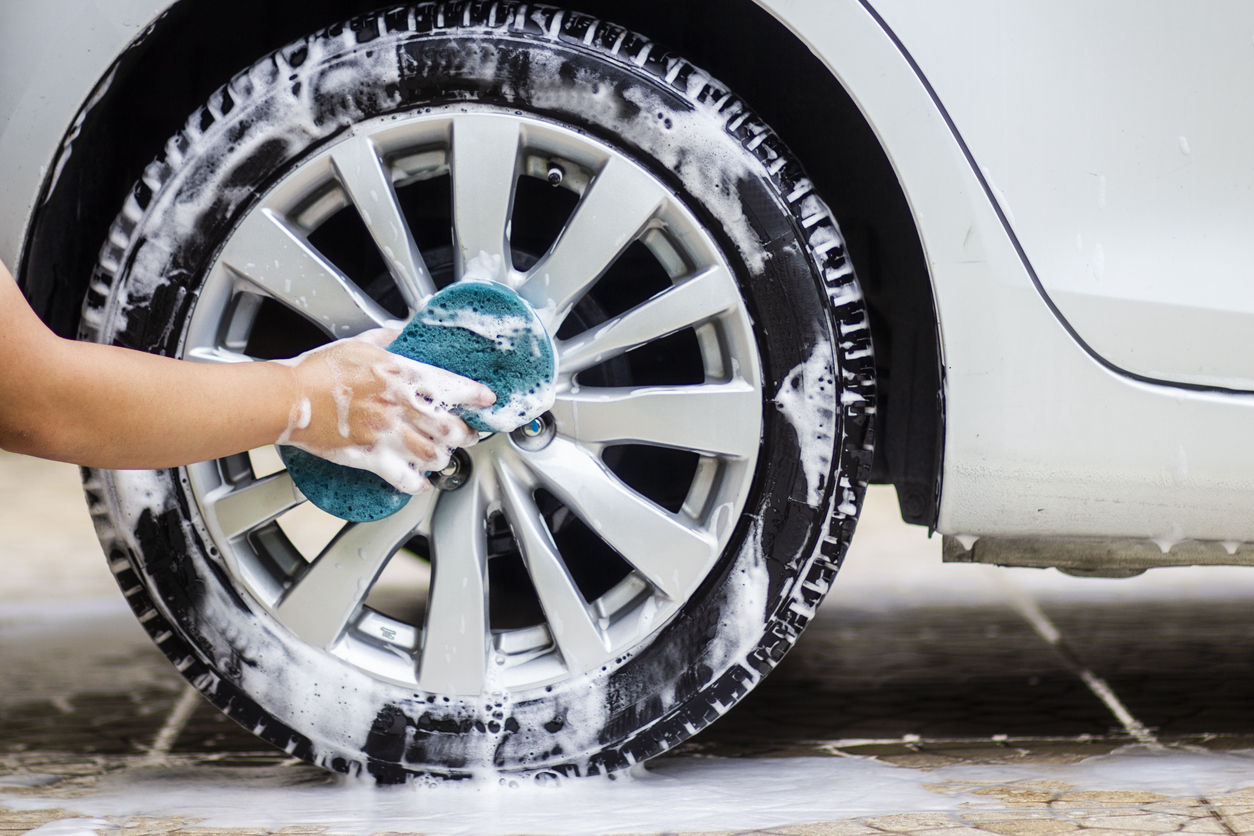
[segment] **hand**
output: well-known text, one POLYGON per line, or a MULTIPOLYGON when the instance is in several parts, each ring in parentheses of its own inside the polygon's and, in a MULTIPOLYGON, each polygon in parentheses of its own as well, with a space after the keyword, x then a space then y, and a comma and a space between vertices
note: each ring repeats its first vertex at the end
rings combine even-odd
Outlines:
POLYGON ((495 395, 488 387, 442 369, 413 361, 383 350, 400 332, 379 328, 350 339, 334 342, 289 360, 274 361, 293 368, 299 393, 292 406, 288 426, 277 443, 294 446, 333 462, 373 472, 401 491, 412 494, 431 489, 424 472, 444 469, 454 448, 473 446, 479 435, 449 410, 455 407, 482 408, 495 403, 495 395))

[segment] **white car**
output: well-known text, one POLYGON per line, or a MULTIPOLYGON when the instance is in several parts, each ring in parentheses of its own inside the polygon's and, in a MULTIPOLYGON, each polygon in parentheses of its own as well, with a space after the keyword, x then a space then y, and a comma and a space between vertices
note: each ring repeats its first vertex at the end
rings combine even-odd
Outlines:
POLYGON ((157 473, 84 471, 87 498, 111 567, 140 621, 185 676, 224 712, 289 754, 392 783, 419 774, 589 774, 625 768, 689 738, 746 694, 792 645, 837 574, 868 481, 895 484, 904 519, 944 534, 946 559, 1061 568, 1077 574, 1121 576, 1168 564, 1250 563, 1254 536, 1254 45, 1254 6, 1229 2, 1189 11, 1177 4, 862 0, 573 0, 567 10, 512 2, 459 2, 371 10, 365 2, 165 0, 13 0, 0 6, 0 252, 38 313, 60 333, 208 363, 283 357, 382 324, 403 322, 477 258, 533 304, 557 341, 560 395, 552 411, 528 430, 488 437, 439 474, 437 490, 378 523, 343 524, 313 510, 268 449, 157 473))

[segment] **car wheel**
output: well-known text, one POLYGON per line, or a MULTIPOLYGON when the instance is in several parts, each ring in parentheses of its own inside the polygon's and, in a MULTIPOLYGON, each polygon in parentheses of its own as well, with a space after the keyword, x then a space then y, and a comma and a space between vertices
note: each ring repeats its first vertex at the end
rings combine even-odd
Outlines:
POLYGON ((83 309, 82 337, 200 362, 242 362, 287 356, 370 328, 401 323, 477 259, 531 302, 556 338, 560 374, 558 402, 543 420, 460 453, 430 492, 381 522, 342 524, 307 504, 268 449, 165 471, 85 471, 85 487, 112 567, 139 620, 189 681, 229 716, 297 758, 394 783, 418 773, 460 777, 483 769, 584 775, 625 768, 689 738, 743 696, 790 648, 832 580, 853 530, 869 470, 874 379, 866 311, 833 217, 775 135, 718 81, 638 35, 580 14, 526 4, 448 3, 378 12, 314 34, 259 61, 212 96, 143 175, 113 226, 83 309))

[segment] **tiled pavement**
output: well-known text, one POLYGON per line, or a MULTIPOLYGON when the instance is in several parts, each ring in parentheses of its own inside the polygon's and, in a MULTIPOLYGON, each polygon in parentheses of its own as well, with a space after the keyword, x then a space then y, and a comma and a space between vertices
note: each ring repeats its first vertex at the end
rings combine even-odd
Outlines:
MULTIPOLYGON (((965 793, 977 800, 978 808, 940 812, 884 813, 840 820, 737 831, 700 831, 707 834, 787 834, 791 836, 874 836, 885 833, 918 836, 957 836, 971 834, 1007 836, 1040 836, 1082 830, 1085 836, 1148 836, 1152 834, 1191 833, 1233 836, 1254 832, 1254 789, 1207 797, 1178 796, 1142 791, 1090 790, 1054 780, 1028 779, 1019 782, 998 784, 938 784, 928 787, 939 795, 965 793)), ((290 825, 272 829, 201 827, 191 819, 137 816, 122 819, 85 821, 109 836, 143 836, 174 833, 183 836, 259 836, 263 834, 332 834, 336 832, 320 826, 290 825)), ((125 768, 102 759, 79 761, 57 757, 38 764, 38 768, 63 777, 56 793, 70 799, 87 789, 101 768, 125 768)), ((0 835, 21 834, 51 822, 71 823, 75 815, 60 807, 20 813, 0 808, 0 835)), ((409 836, 393 830, 377 836, 409 836)))
MULTIPOLYGON (((1254 788, 1207 796, 1071 783, 1046 776, 1046 767, 1076 763, 1137 743, 1134 732, 1163 755, 1211 750, 1254 760, 1254 570, 1164 570, 1124 582, 1065 579, 1051 573, 939 565, 939 543, 893 522, 890 496, 878 491, 872 497, 849 564, 816 621, 780 668, 727 717, 672 754, 678 758, 862 757, 916 771, 942 811, 905 813, 894 809, 837 821, 733 832, 791 834, 976 833, 1037 836, 1082 829, 1096 836, 1172 833, 1254 834, 1254 788), (1047 642, 990 573, 1001 572, 1063 636, 1063 653, 1047 642), (965 783, 945 777, 944 767, 979 764, 1016 767, 1013 780, 965 783), (1095 694, 1093 680, 1104 683, 1126 715, 1123 721, 1095 694)), ((185 723, 171 723, 185 690, 182 681, 134 623, 117 617, 117 594, 93 540, 71 468, 0 455, 0 795, 66 801, 91 793, 99 778, 161 761, 150 750, 162 735, 167 764, 211 764, 260 775, 286 769, 290 781, 306 786, 327 780, 318 770, 288 761, 202 703, 188 702, 185 723), (75 615, 63 625, 57 621, 68 605, 75 615)), ((167 834, 320 833, 326 828, 293 825, 263 830, 203 828, 188 819, 116 817, 81 823, 80 833, 167 834)), ((42 828, 40 834, 71 836, 75 819, 62 808, 23 812, 0 807, 0 836, 42 828)))

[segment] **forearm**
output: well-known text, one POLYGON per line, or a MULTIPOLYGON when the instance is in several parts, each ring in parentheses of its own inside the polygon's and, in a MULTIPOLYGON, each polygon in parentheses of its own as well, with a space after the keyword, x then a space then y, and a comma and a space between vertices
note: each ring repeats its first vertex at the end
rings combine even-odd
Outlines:
POLYGON ((1 410, 0 425, 8 429, 5 447, 16 452, 97 467, 116 468, 161 468, 209 459, 273 443, 287 426, 291 406, 298 398, 292 369, 271 362, 232 367, 190 363, 115 347, 66 341, 49 334, 36 351, 29 352, 19 370, 10 368, 25 396, 1 410))
POLYGON ((225 366, 190 363, 121 348, 61 339, 45 327, 26 303, 4 265, 0 264, 0 441, 0 448, 33 456, 115 469, 167 467, 210 459, 273 443, 286 428, 292 404, 300 397, 293 369, 272 362, 225 366))

